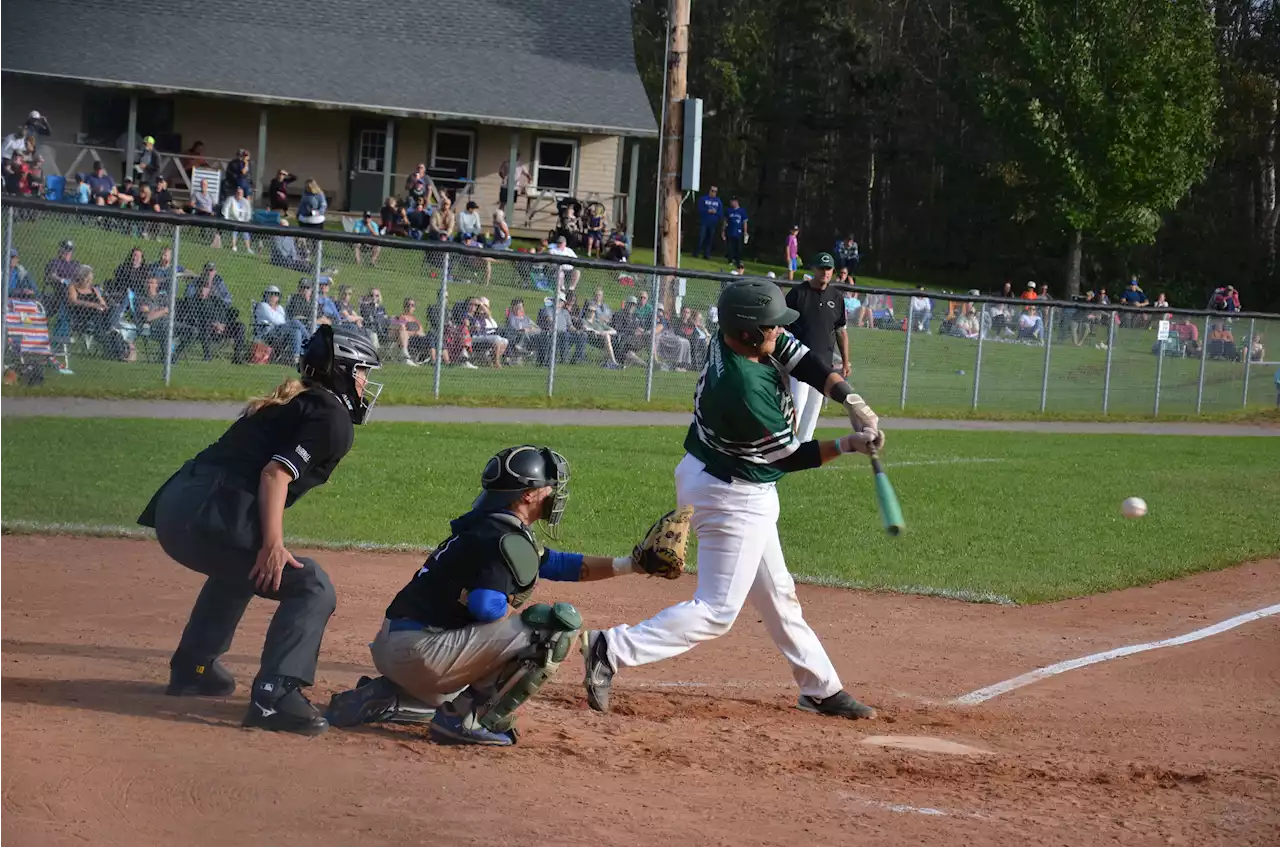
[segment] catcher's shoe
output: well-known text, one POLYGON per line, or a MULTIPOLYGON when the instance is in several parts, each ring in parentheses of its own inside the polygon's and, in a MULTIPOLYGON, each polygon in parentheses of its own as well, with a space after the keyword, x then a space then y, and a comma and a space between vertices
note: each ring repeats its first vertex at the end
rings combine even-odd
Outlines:
POLYGON ((230 671, 219 660, 205 661, 194 661, 175 654, 170 663, 170 677, 165 693, 171 696, 195 696, 224 697, 232 695, 236 689, 236 682, 230 671))
POLYGON ((585 671, 584 684, 586 689, 589 707, 600 712, 608 712, 612 679, 616 671, 611 664, 608 657, 608 644, 603 631, 583 633, 581 648, 584 658, 585 671))
POLYGON ((861 703, 843 690, 826 698, 820 699, 805 695, 799 697, 797 708, 804 711, 830 716, 841 717, 851 719, 870 719, 876 716, 875 710, 861 703))
POLYGON ((511 746, 515 743, 514 730, 507 732, 495 732, 487 729, 477 723, 472 713, 460 714, 447 706, 437 710, 433 719, 428 733, 431 740, 437 744, 448 745, 511 746))
POLYGON ((296 680, 278 677, 269 677, 255 681, 250 705, 242 726, 274 731, 289 732, 309 736, 321 735, 329 729, 329 723, 301 692, 299 684, 296 680))
POLYGON ((361 676, 355 689, 337 693, 332 697, 325 714, 331 726, 348 727, 368 723, 386 722, 405 724, 429 724, 437 711, 407 694, 398 686, 386 677, 373 678, 361 676))

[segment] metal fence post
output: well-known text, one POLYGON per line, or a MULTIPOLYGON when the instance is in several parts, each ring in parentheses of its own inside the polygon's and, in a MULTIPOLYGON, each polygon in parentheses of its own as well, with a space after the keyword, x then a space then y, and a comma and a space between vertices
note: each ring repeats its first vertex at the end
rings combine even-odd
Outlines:
POLYGON ((980 376, 982 359, 983 342, 986 331, 987 304, 985 301, 981 304, 982 310, 979 316, 979 334, 977 342, 977 349, 975 361, 971 409, 976 410, 978 406, 980 376))
POLYGON ((15 217, 13 206, 9 206, 5 216, 4 233, 6 263, 5 278, 3 288, 0 292, 0 316, 5 319, 0 321, 0 361, 8 357, 7 317, 8 313, 8 296, 9 288, 12 282, 12 275, 8 268, 9 258, 12 254, 13 248, 13 233, 15 217))
POLYGON ((1040 406, 1040 412, 1045 413, 1047 405, 1047 390, 1049 378, 1050 358, 1052 342, 1054 307, 1046 307, 1048 318, 1044 331, 1044 337, 1045 349, 1040 406))
POLYGON ((1115 325, 1114 315, 1109 315, 1109 320, 1108 339, 1106 343, 1106 363, 1104 377, 1104 388, 1102 410, 1103 415, 1108 414, 1109 402, 1109 393, 1111 378, 1111 371, 1112 359, 1115 342, 1115 325))
POLYGON ((653 377, 656 355, 656 340, 655 336, 657 324, 657 306, 660 283, 660 276, 655 273, 652 278, 651 289, 651 321, 649 337, 650 342, 647 360, 647 365, 645 397, 646 403, 650 402, 652 397, 653 377))
POLYGON ((1205 316, 1203 333, 1200 340, 1200 352, 1201 362, 1199 370, 1196 410, 1197 415, 1201 413, 1203 394, 1205 367, 1207 359, 1207 344, 1209 336, 1210 315, 1205 316))
POLYGON ((1159 411, 1162 376, 1162 370, 1164 354, 1164 343, 1161 341, 1157 341, 1157 361, 1153 418, 1158 418, 1159 411))
POLYGON ((176 291, 178 284, 178 269, 180 258, 180 226, 174 226, 173 230, 172 251, 172 261, 169 285, 168 312, 168 319, 166 329, 164 370, 164 382, 165 386, 170 386, 174 349, 173 345, 176 316, 176 291))
POLYGON ((560 287, 558 284, 553 295, 551 337, 547 391, 547 397, 553 396, 556 362, 558 354, 558 318, 560 313, 559 298, 560 287))
POLYGON ((900 408, 905 409, 908 387, 908 374, 913 323, 913 318, 908 301, 908 315, 904 347, 904 356, 901 383, 900 408))
POLYGON ((443 263, 443 273, 441 279, 438 302, 439 302, 439 310, 437 322, 437 331, 435 365, 433 380, 433 397, 438 399, 440 394, 441 375, 443 364, 444 340, 444 331, 448 298, 447 290, 449 274, 450 254, 445 252, 443 263))
POLYGON ((1251 356, 1251 345, 1255 330, 1256 319, 1251 318, 1249 333, 1245 343, 1244 368, 1244 380, 1242 396, 1242 409, 1247 408, 1248 402, 1248 390, 1250 374, 1251 356))
POLYGON ((313 334, 318 326, 318 310, 319 288, 322 270, 322 240, 316 239, 315 259, 313 275, 311 321, 310 330, 313 334))

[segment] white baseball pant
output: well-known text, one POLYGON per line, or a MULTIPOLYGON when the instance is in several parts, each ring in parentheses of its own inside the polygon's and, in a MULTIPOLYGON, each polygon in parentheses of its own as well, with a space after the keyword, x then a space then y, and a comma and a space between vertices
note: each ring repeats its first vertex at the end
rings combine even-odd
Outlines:
POLYGON ((815 432, 823 402, 824 396, 820 390, 806 383, 790 377, 790 387, 797 415, 798 423, 797 435, 802 442, 812 440, 815 432))
POLYGON ((620 625, 605 631, 611 661, 615 667, 643 665, 682 654, 698 643, 727 634, 747 599, 758 611, 772 639, 792 667, 792 672, 802 694, 822 699, 842 691, 842 684, 817 636, 804 619, 793 580, 786 567, 777 530, 779 502, 775 485, 735 480, 729 484, 706 473, 702 462, 687 453, 675 471, 678 505, 693 505, 692 527, 698 539, 697 586, 692 600, 681 602, 634 626, 620 625))

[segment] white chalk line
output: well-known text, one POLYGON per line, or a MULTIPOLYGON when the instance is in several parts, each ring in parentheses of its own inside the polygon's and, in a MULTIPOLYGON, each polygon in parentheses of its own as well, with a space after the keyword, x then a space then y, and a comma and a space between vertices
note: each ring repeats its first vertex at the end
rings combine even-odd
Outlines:
POLYGON ((1182 645, 1215 635, 1263 618, 1280 614, 1280 603, 1254 611, 1242 614, 1216 624, 1196 630, 1186 634, 1157 641, 1117 648, 1053 664, 971 692, 953 700, 952 705, 975 705, 1049 677, 1091 665, 1152 650, 1182 645))

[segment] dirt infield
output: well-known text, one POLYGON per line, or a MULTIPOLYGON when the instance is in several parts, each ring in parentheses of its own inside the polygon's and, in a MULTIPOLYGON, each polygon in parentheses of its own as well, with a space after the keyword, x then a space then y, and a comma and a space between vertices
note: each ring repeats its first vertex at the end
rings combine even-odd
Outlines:
MULTIPOLYGON (((521 744, 509 750, 440 748, 415 729, 341 731, 310 740, 238 727, 272 603, 254 602, 227 660, 242 686, 226 700, 179 700, 162 695, 168 660, 201 579, 171 562, 149 541, 5 536, 3 543, 3 840, 12 845, 220 845, 268 840, 303 845, 404 844, 884 844, 891 845, 1280 844, 1280 617, 1265 618, 1187 645, 1154 651, 1055 676, 973 707, 948 706, 956 696, 1056 661, 1182 634, 1280 601, 1280 562, 1255 563, 1175 582, 1039 607, 1004 607, 801 586, 801 599, 851 692, 881 708, 880 719, 855 724, 798 713, 791 676, 749 606, 730 635, 660 665, 622 671, 615 685, 616 713, 604 717, 586 709, 577 657, 523 714, 521 744), (922 752, 902 747, 916 736, 976 748, 976 752, 922 752)), ((370 669, 367 648, 386 604, 419 562, 414 556, 320 553, 340 596, 325 642, 313 699, 320 703, 370 669)), ((692 592, 693 580, 670 583, 631 577, 586 585, 540 584, 538 598, 574 601, 591 625, 637 620, 692 592)))

